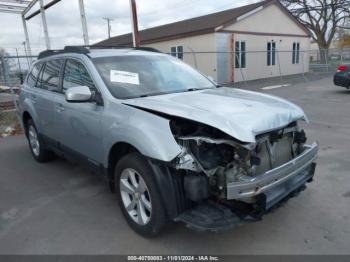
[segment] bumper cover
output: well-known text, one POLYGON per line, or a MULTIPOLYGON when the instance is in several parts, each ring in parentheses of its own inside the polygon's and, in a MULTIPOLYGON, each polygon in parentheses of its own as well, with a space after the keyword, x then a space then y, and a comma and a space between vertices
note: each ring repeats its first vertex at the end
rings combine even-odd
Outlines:
POLYGON ((318 151, 318 144, 316 143, 310 145, 305 145, 305 149, 303 153, 286 163, 254 178, 248 182, 239 182, 229 183, 227 186, 227 200, 237 199, 235 200, 253 197, 262 194, 266 194, 266 208, 270 207, 276 203, 285 196, 308 181, 311 180, 314 174, 315 165, 313 162, 316 160, 318 151))
MULTIPOLYGON (((248 183, 232 183, 227 186, 227 199, 239 199, 256 196, 263 201, 259 201, 258 214, 259 219, 265 214, 269 212, 277 204, 294 196, 305 188, 304 184, 312 180, 316 165, 313 161, 317 158, 318 146, 315 142, 314 144, 305 146, 304 152, 294 159, 278 167, 258 176, 252 181, 248 183)), ((209 201, 204 202, 184 212, 173 220, 184 222, 190 228, 200 231, 212 231, 216 232, 223 231, 251 222, 243 217, 237 215, 232 207, 222 205, 209 201)))

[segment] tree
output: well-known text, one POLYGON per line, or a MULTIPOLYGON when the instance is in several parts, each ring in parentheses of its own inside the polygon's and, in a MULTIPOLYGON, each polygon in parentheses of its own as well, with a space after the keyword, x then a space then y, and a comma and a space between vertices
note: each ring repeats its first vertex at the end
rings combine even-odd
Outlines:
POLYGON ((313 39, 317 42, 321 55, 321 61, 325 62, 328 54, 328 50, 336 33, 339 26, 344 24, 345 20, 350 16, 350 0, 280 0, 280 3, 286 7, 298 21, 306 27, 310 32, 313 39))
POLYGON ((337 43, 337 47, 342 49, 342 48, 346 47, 350 47, 350 19, 346 19, 346 20, 343 25, 339 26, 335 35, 335 39, 337 43))

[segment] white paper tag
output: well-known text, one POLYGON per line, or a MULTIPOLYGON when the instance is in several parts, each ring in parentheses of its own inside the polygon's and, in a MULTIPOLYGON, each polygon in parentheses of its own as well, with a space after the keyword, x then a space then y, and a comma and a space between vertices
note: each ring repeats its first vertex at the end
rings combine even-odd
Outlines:
POLYGON ((140 85, 139 76, 139 74, 125 71, 111 70, 110 73, 110 81, 113 82, 125 83, 137 85, 140 85))

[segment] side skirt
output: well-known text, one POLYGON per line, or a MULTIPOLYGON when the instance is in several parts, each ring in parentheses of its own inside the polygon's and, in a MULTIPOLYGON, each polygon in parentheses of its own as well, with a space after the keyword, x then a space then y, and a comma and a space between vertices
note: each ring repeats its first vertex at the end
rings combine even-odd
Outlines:
POLYGON ((57 155, 63 158, 72 163, 76 163, 78 164, 88 171, 99 175, 103 175, 104 179, 108 180, 107 179, 107 170, 102 164, 89 159, 89 158, 82 154, 48 137, 44 135, 39 135, 43 138, 46 148, 47 146, 47 149, 51 150, 57 155))

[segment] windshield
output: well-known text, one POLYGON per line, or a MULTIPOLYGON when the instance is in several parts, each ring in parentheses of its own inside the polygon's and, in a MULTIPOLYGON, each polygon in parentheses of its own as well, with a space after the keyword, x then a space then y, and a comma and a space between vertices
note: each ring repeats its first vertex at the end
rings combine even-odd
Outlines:
POLYGON ((164 94, 197 90, 198 89, 216 88, 212 82, 188 65, 175 58, 163 55, 153 55, 141 56, 122 56, 95 58, 93 59, 94 63, 104 82, 114 97, 122 99, 140 97, 164 94))

